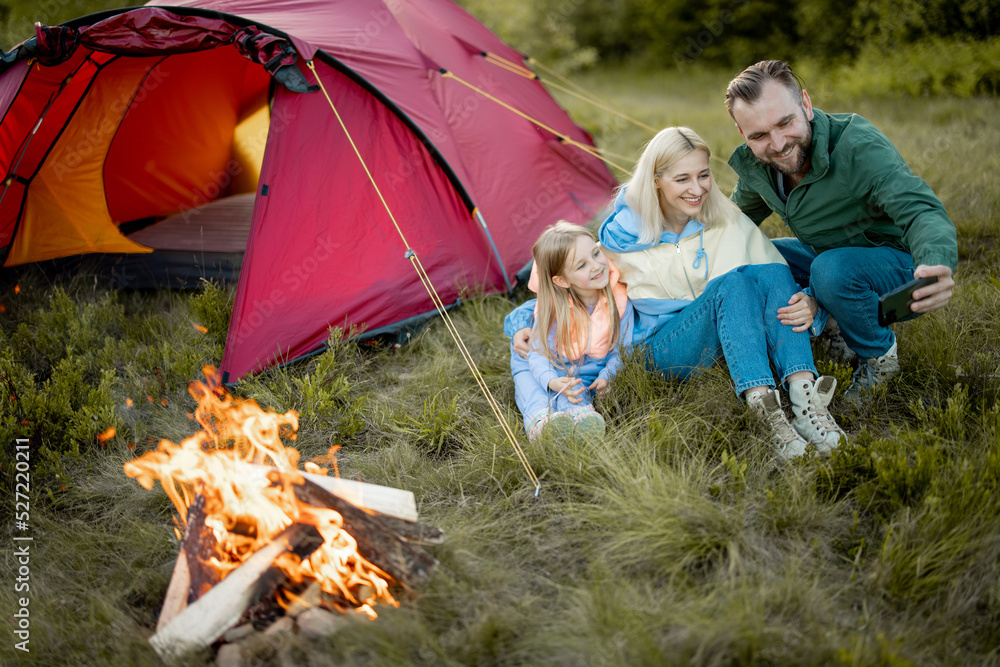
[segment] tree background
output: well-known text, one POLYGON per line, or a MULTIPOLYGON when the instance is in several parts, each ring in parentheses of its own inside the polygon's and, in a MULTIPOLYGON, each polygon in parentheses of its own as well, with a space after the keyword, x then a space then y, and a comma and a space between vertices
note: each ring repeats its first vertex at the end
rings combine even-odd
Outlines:
MULTIPOLYGON (((716 67, 738 70, 760 59, 779 58, 791 61, 801 72, 845 75, 857 80, 857 91, 920 94, 996 95, 1000 89, 1000 46, 997 33, 1000 22, 1000 4, 992 0, 711 0, 695 3, 677 0, 459 0, 461 4, 517 49, 565 72, 600 64, 626 64, 648 68, 716 67)), ((54 24, 103 9, 130 5, 122 0, 6 0, 0 4, 0 45, 6 50, 33 34, 33 22, 54 24)))
POLYGON ((983 0, 707 0, 698 4, 677 0, 521 0, 499 3, 491 0, 462 0, 462 4, 510 43, 538 59, 566 70, 600 64, 662 69, 723 68, 736 72, 761 59, 778 58, 790 61, 805 78, 844 80, 843 92, 865 94, 909 94, 997 95, 1000 90, 1000 3, 983 0))

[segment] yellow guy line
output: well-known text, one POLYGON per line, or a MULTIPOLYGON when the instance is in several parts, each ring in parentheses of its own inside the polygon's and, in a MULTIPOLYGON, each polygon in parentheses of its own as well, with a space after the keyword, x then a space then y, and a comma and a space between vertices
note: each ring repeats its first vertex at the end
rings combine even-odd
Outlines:
POLYGON ((605 104, 581 94, 567 87, 561 85, 551 80, 546 79, 542 82, 545 86, 557 89, 577 98, 590 103, 599 108, 609 112, 639 127, 655 134, 658 130, 649 125, 631 117, 605 104))
POLYGON ((504 418, 498 405, 448 313, 443 302, 430 280, 415 251, 411 248, 373 177, 366 163, 321 80, 312 61, 307 59, 306 64, 312 71, 323 93, 381 201, 404 245, 407 249, 405 255, 410 261, 456 344, 461 354, 515 452, 517 457, 535 486, 535 496, 539 493, 540 483, 517 439, 504 418))
MULTIPOLYGON (((517 109, 448 71, 442 71, 442 78, 451 78, 481 95, 551 133, 567 144, 577 147, 594 157, 619 170, 624 173, 629 173, 629 170, 613 162, 602 155, 605 151, 585 144, 580 143, 531 117, 517 109)), ((614 156, 620 158, 624 156, 614 156)))
MULTIPOLYGON (((562 81, 576 90, 555 83, 549 79, 541 79, 534 72, 500 56, 489 52, 484 52, 486 62, 498 66, 527 78, 540 81, 547 87, 555 88, 613 114, 639 127, 655 134, 660 130, 623 113, 612 107, 603 103, 579 85, 533 58, 528 57, 528 62, 562 81)), ((634 158, 610 152, 602 149, 598 149, 605 155, 629 161, 634 158)), ((710 158, 728 166, 727 161, 712 154, 710 158)), ((631 172, 625 172, 631 176, 631 172)))
POLYGON ((531 70, 521 65, 490 52, 483 52, 483 56, 487 62, 499 66, 525 78, 532 79, 538 79, 537 75, 531 70))
POLYGON ((532 57, 528 56, 526 60, 531 67, 536 67, 557 78, 567 85, 574 88, 588 98, 592 100, 597 100, 596 96, 591 93, 581 86, 572 80, 560 74, 555 70, 548 67, 539 61, 532 57))
POLYGON ((648 131, 655 133, 657 129, 630 116, 602 102, 583 88, 532 58, 527 60, 577 90, 556 83, 549 79, 542 80, 531 70, 487 51, 485 61, 531 79, 541 80, 545 86, 555 88, 604 110, 648 131))
MULTIPOLYGON (((584 88, 533 58, 528 57, 527 61, 532 65, 559 79, 568 85, 576 89, 577 93, 555 84, 549 79, 542 80, 544 85, 556 88, 605 110, 655 134, 661 131, 602 103, 584 88)), ((728 166, 728 162, 713 153, 710 158, 721 164, 728 166)))

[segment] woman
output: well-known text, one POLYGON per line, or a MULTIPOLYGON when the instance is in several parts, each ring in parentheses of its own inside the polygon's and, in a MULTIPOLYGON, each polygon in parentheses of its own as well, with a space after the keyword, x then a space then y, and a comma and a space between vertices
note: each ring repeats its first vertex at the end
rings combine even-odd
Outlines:
MULTIPOLYGON (((813 316, 780 254, 758 228, 714 186, 709 164, 710 148, 689 128, 675 127, 662 130, 646 146, 629 181, 619 188, 613 214, 600 226, 600 243, 618 268, 637 316, 633 342, 648 344, 654 366, 666 374, 684 379, 725 356, 737 393, 768 422, 779 455, 786 459, 803 454, 808 443, 825 453, 837 446, 844 434, 827 409, 837 382, 832 377, 817 378, 807 331, 813 316), (772 362, 791 399, 794 416, 790 424, 783 410, 771 367, 772 362)), ((513 332, 524 319, 520 309, 508 317, 506 329, 513 332)), ((523 332, 513 336, 518 344, 523 332)))

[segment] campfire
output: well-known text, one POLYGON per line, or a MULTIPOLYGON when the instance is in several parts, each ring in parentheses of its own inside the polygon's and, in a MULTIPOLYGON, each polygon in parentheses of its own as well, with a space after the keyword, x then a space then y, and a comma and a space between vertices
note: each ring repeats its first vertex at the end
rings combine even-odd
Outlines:
POLYGON ((440 543, 443 538, 440 530, 417 522, 416 507, 412 492, 327 476, 331 465, 337 473, 333 447, 324 461, 308 461, 299 470, 299 450, 282 443, 295 440, 299 417, 293 410, 280 415, 261 409, 254 401, 234 398, 220 384, 214 369, 205 367, 206 382, 192 382, 188 390, 198 404, 193 416, 202 429, 178 445, 163 439, 157 449, 125 464, 124 472, 149 490, 158 480, 177 510, 175 531, 181 546, 152 643, 162 658, 175 658, 216 642, 235 626, 313 608, 320 614, 360 614, 375 620, 377 605, 399 606, 391 591, 413 589, 427 580, 438 562, 417 545, 440 543))

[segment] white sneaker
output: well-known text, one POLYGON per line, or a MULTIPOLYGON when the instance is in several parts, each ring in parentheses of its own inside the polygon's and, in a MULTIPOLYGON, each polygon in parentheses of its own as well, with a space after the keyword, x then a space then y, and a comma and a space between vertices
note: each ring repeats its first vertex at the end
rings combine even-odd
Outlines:
POLYGON ((566 414, 573 419, 576 429, 576 433, 585 438, 599 438, 605 436, 606 426, 604 418, 590 405, 571 409, 566 414))
POLYGON ((854 404, 860 403, 866 393, 873 388, 898 374, 900 370, 897 352, 897 344, 896 341, 884 355, 870 359, 862 359, 859 365, 855 370, 852 377, 852 383, 846 391, 844 396, 845 400, 854 404))
POLYGON ((768 393, 754 392, 747 397, 747 405, 753 410, 766 422, 771 431, 771 439, 775 446, 777 455, 785 461, 803 455, 806 450, 807 442, 803 440, 789 422, 781 406, 778 391, 768 390, 768 393))
POLYGON ((805 380, 789 382, 789 393, 793 415, 792 425, 800 436, 815 446, 820 453, 827 453, 839 445, 842 437, 846 439, 846 435, 828 411, 828 406, 833 396, 837 382, 834 377, 822 376, 813 381, 805 380))
POLYGON ((530 442, 534 442, 541 438, 543 433, 548 433, 560 438, 567 438, 571 436, 575 425, 572 418, 565 412, 552 412, 546 409, 536 414, 533 418, 527 430, 528 438, 530 442))

